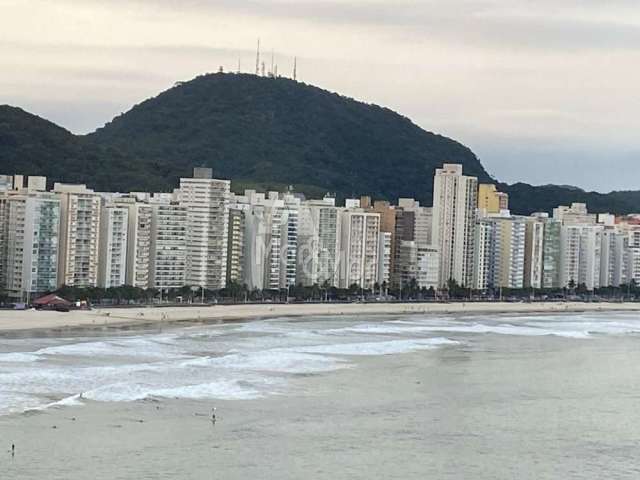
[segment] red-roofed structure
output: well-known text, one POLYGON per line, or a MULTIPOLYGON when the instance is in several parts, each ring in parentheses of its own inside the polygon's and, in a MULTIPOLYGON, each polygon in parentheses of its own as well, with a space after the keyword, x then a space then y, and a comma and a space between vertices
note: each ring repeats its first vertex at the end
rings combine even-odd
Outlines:
POLYGON ((72 307, 73 303, 55 294, 48 294, 33 301, 33 306, 43 308, 50 307, 48 308, 65 307, 72 307))

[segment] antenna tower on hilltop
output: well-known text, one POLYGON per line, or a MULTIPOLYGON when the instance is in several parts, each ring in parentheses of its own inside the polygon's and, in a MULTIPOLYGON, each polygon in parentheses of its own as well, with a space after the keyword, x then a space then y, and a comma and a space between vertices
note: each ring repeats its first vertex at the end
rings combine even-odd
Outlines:
POLYGON ((255 74, 258 75, 259 75, 260 61, 260 38, 258 38, 257 45, 256 65, 255 74))

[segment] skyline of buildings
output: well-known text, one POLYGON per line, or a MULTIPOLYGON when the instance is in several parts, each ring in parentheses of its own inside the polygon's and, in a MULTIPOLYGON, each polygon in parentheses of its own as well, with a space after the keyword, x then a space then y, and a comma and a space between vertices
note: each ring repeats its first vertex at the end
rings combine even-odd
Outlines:
POLYGON ((94 191, 84 185, 57 183, 47 192, 46 177, 0 176, 0 288, 12 298, 25 300, 63 286, 111 288, 124 285, 165 290, 189 286, 196 290, 219 290, 232 282, 245 285, 251 290, 282 290, 298 285, 375 290, 377 294, 392 288, 444 289, 452 279, 460 286, 480 292, 501 289, 556 289, 583 285, 588 290, 640 281, 640 215, 623 217, 590 213, 584 203, 556 207, 552 214, 512 215, 508 208, 508 196, 489 184, 479 184, 475 177, 465 175, 461 165, 445 163, 434 172, 433 207, 425 207, 412 198, 399 198, 396 205, 366 197, 347 199, 341 207, 330 194, 321 199, 308 199, 291 191, 231 193, 229 180, 214 179, 210 168, 195 168, 193 178, 182 178, 174 192, 120 194, 94 191))

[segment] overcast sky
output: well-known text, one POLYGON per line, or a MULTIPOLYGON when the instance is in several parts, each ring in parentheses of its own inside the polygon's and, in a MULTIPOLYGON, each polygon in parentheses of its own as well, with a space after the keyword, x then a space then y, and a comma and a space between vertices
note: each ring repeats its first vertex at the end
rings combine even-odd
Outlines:
POLYGON ((291 75, 293 56, 298 56, 299 80, 365 101, 386 106, 406 115, 423 128, 452 137, 472 148, 490 172, 502 181, 570 184, 593 190, 640 189, 640 10, 636 0, 220 0, 0 0, 0 102, 23 107, 77 133, 88 133, 139 102, 171 86, 174 82, 217 70, 220 65, 235 71, 240 59, 242 72, 255 70, 255 40, 260 37, 267 57, 273 49, 280 74, 291 75))

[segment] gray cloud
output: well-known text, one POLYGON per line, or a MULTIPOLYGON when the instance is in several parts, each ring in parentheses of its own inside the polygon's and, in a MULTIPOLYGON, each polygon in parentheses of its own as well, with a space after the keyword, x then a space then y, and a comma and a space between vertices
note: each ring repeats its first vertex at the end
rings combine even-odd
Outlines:
MULTIPOLYGON (((132 0, 141 6, 157 6, 174 11, 188 11, 214 15, 217 11, 277 20, 290 19, 335 26, 384 28, 397 31, 399 35, 412 37, 416 40, 439 41, 474 47, 544 49, 554 48, 570 50, 583 50, 640 49, 640 24, 630 23, 624 13, 638 4, 630 0, 615 0, 606 3, 606 11, 620 14, 607 17, 598 16, 603 4, 596 0, 579 1, 575 0, 538 0, 534 3, 516 0, 444 1, 433 0, 353 1, 250 0, 246 1, 226 0, 209 1, 201 0, 189 0, 177 2, 173 0, 132 0), (593 14, 585 16, 591 9, 593 14), (504 5, 511 7, 505 11, 504 5)), ((111 0, 113 4, 131 3, 131 0, 111 0)))
POLYGON ((0 102, 22 106, 79 133, 91 131, 122 111, 180 81, 224 66, 234 70, 240 57, 244 71, 253 70, 255 38, 261 35, 265 52, 274 47, 282 71, 290 70, 292 53, 299 54, 299 69, 304 81, 365 101, 388 106, 408 116, 425 129, 448 135, 469 145, 499 179, 565 183, 603 190, 640 187, 635 184, 640 101, 636 92, 640 76, 640 14, 635 1, 563 0, 397 0, 331 1, 305 0, 57 0, 54 4, 46 0, 0 1, 0 72, 0 102))

